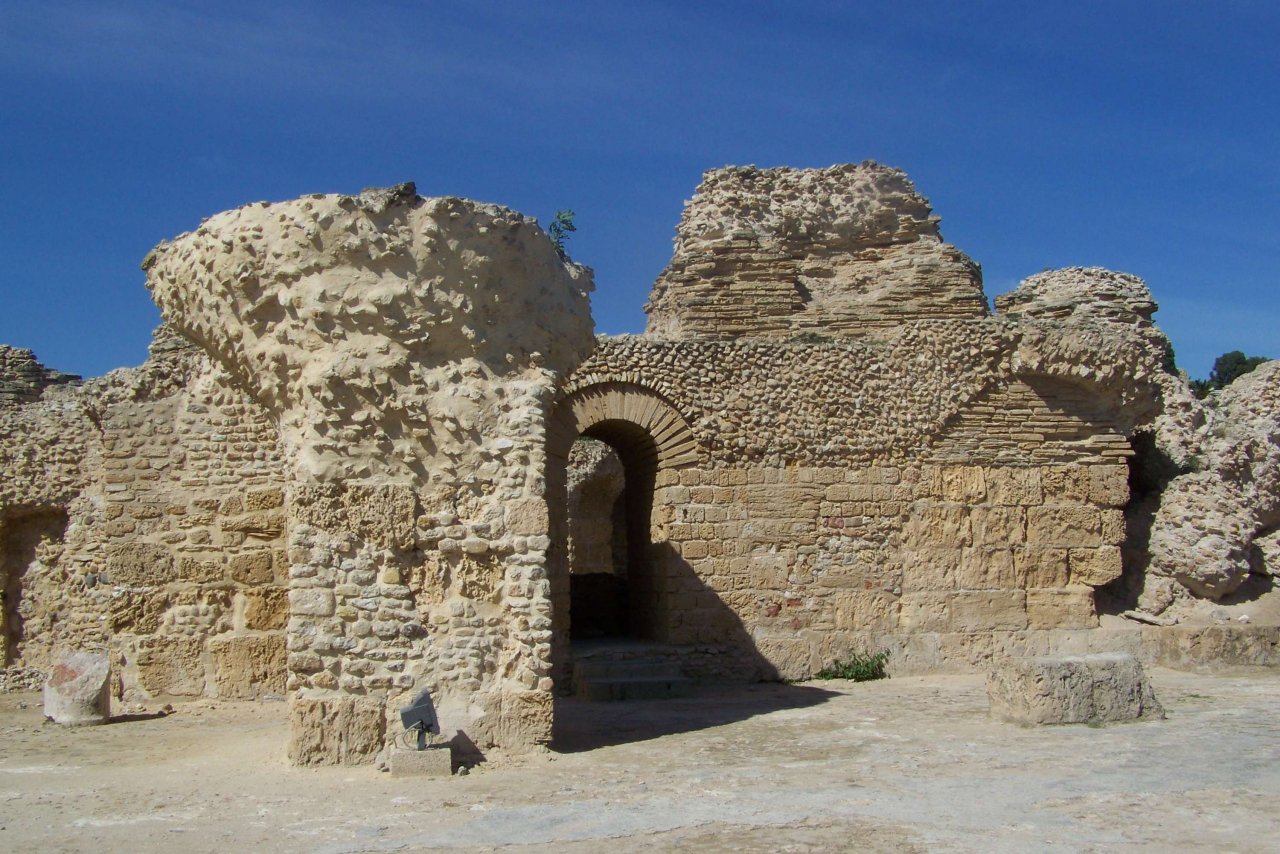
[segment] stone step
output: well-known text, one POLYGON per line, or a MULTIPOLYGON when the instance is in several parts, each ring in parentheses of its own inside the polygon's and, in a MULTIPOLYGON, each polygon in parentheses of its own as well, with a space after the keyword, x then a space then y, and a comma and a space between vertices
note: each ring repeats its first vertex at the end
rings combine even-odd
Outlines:
POLYGON ((575 663, 573 671, 574 692, 579 698, 590 701, 609 701, 659 699, 689 696, 694 682, 682 675, 678 662, 652 654, 647 655, 636 647, 606 648, 579 658, 575 663))
POLYGON ((574 683, 586 680, 656 678, 680 678, 682 675, 678 664, 672 661, 644 658, 594 658, 576 661, 574 667, 574 683))
POLYGON ((680 676, 674 677, 659 677, 605 678, 578 680, 576 684, 576 695, 581 699, 595 702, 664 699, 689 696, 692 692, 693 680, 680 676))

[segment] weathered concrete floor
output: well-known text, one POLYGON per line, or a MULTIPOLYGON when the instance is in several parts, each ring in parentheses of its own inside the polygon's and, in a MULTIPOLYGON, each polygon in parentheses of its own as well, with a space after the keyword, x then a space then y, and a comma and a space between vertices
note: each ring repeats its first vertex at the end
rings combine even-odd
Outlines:
POLYGON ((1201 675, 1156 670, 1152 680, 1170 715, 1167 721, 1106 726, 1024 729, 988 719, 981 680, 974 677, 905 678, 861 685, 839 682, 703 693, 690 700, 566 707, 562 753, 495 761, 463 778, 398 781, 369 768, 293 770, 282 761, 285 732, 283 704, 206 704, 163 718, 71 731, 41 724, 36 695, 0 695, 0 851, 258 850, 340 852, 437 849, 620 852, 676 849, 699 851, 1280 851, 1280 671, 1201 675))

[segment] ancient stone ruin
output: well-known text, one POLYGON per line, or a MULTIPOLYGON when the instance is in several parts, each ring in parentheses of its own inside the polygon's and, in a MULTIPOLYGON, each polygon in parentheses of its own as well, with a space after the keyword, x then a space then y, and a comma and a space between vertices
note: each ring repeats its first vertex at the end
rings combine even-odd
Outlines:
POLYGON ((115 701, 288 697, 292 718, 291 759, 298 764, 370 762, 397 733, 396 708, 427 687, 446 726, 484 747, 527 749, 550 741, 557 696, 569 693, 588 644, 624 659, 640 647, 687 680, 801 679, 854 652, 888 651, 894 672, 980 669, 1007 657, 1128 653, 1149 664, 1278 663, 1280 636, 1270 591, 1280 562, 1280 367, 1267 365, 1205 402, 1194 399, 1152 317, 1156 305, 1141 279, 1091 267, 1033 275, 989 310, 978 264, 943 239, 929 205, 901 171, 866 162, 820 170, 730 168, 709 172, 678 225, 674 257, 653 288, 644 336, 592 337, 591 271, 564 258, 534 221, 504 208, 453 198, 420 198, 411 184, 352 196, 322 195, 231 210, 156 248, 142 264, 163 317, 146 364, 85 381, 42 368, 28 351, 0 348, 0 571, 6 680, 19 685, 45 674, 62 650, 108 649, 115 701))

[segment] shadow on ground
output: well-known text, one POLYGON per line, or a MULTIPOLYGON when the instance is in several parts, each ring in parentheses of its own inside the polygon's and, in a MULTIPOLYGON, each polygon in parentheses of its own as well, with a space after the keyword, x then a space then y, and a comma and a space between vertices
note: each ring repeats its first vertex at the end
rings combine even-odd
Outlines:
POLYGON ((698 688, 692 697, 671 699, 610 702, 589 702, 573 697, 557 698, 551 750, 562 753, 574 753, 716 727, 783 710, 813 707, 839 695, 821 688, 775 683, 749 685, 698 688))
POLYGON ((161 711, 146 713, 136 713, 116 715, 111 716, 106 723, 110 724, 116 724, 129 723, 154 720, 167 717, 171 712, 161 710, 161 711))

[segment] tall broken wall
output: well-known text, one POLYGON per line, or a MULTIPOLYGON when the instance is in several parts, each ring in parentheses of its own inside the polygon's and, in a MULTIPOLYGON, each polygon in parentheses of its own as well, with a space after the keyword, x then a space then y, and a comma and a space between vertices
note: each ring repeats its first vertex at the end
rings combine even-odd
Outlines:
POLYGON ((366 761, 382 747, 385 722, 405 695, 429 687, 445 725, 462 729, 479 744, 528 745, 550 739, 550 608, 545 567, 547 510, 543 489, 545 409, 559 381, 591 351, 590 272, 565 261, 534 222, 505 209, 452 198, 422 199, 409 185, 355 196, 314 196, 279 204, 250 206, 213 217, 196 230, 156 249, 146 263, 149 286, 167 321, 205 348, 265 407, 277 424, 286 461, 289 598, 289 688, 293 692, 292 759, 301 763, 366 761))
POLYGON ((223 370, 161 326, 146 364, 83 383, 49 385, 18 404, 0 405, 0 466, 6 473, 0 493, 0 551, 6 596, 5 641, 9 664, 47 670, 59 650, 102 646, 110 651, 116 676, 115 696, 122 701, 207 696, 248 698, 283 690, 285 604, 281 464, 273 428, 264 411, 230 384, 223 370))
MULTIPOLYGON (((1147 458, 1138 460, 1134 476, 1147 487, 1128 509, 1130 538, 1126 549, 1131 586, 1139 593, 1138 605, 1144 610, 1158 615, 1177 600, 1189 606, 1196 597, 1218 600, 1239 590, 1250 576, 1280 575, 1280 559, 1273 547, 1280 521, 1280 368, 1272 361, 1204 401, 1195 398, 1185 380, 1172 370, 1153 376, 1159 387, 1159 408, 1155 416, 1139 423, 1147 458)), ((1094 268, 1069 268, 1031 276, 1012 292, 996 299, 997 310, 1006 317, 1058 323, 1068 328, 1101 323, 1129 331, 1147 343, 1150 351, 1172 364, 1172 347, 1151 319, 1156 307, 1145 285, 1135 276, 1094 268)))
MULTIPOLYGON (((901 669, 971 668, 999 655, 1130 651, 1156 661, 1277 661, 1280 630, 1256 637, 1099 629, 1099 603, 1126 584, 1152 614, 1179 597, 1231 595, 1250 576, 1277 567, 1277 370, 1267 367, 1203 404, 1176 373, 1142 280, 1091 267, 1033 275, 988 314, 976 264, 942 240, 927 202, 899 171, 867 163, 821 170, 732 168, 709 173, 681 219, 674 258, 653 289, 649 335, 590 338, 589 271, 567 262, 532 221, 504 209, 457 199, 419 199, 411 186, 250 206, 220 215, 148 256, 149 284, 167 320, 145 365, 82 383, 39 366, 29 352, 0 347, 0 544, 6 663, 44 667, 58 648, 103 645, 113 651, 119 699, 290 694, 295 762, 366 762, 386 743, 396 707, 423 687, 432 690, 444 723, 484 745, 529 746, 549 739, 553 690, 567 688, 568 640, 598 596, 568 580, 577 569, 603 590, 625 559, 635 633, 677 645, 689 675, 718 678, 803 677, 849 652, 888 649, 901 669), (613 446, 584 481, 574 441, 583 434, 613 446), (1152 468, 1155 488, 1130 494, 1152 468)), ((605 612, 588 629, 626 623, 627 614, 605 612)))
POLYGON ((28 403, 39 399, 44 389, 53 386, 77 382, 82 378, 50 369, 39 363, 31 350, 0 344, 0 404, 28 403))

